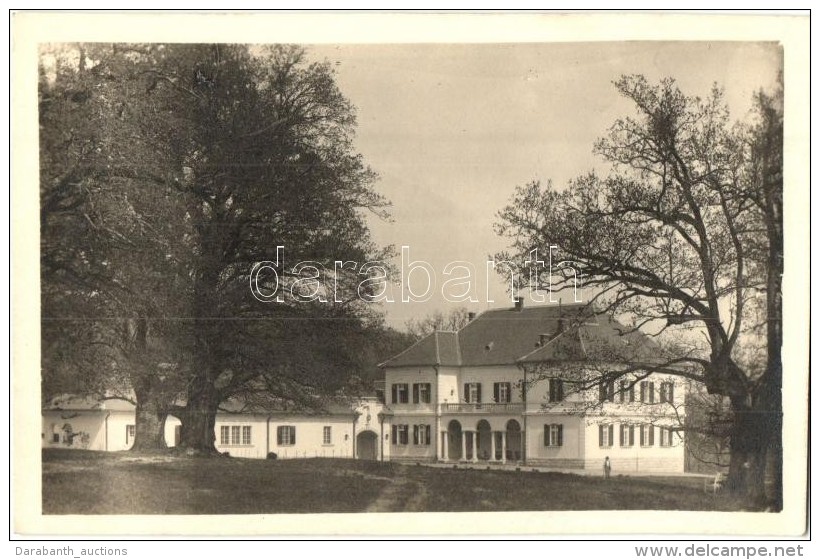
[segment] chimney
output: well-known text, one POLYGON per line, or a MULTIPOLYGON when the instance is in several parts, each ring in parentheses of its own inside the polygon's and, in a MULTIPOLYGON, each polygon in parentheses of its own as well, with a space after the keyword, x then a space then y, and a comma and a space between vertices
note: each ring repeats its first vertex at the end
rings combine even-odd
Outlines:
POLYGON ((476 316, 476 313, 474 312, 468 312, 468 322, 470 322, 474 320, 476 316))
POLYGON ((515 301, 515 310, 519 312, 522 311, 523 307, 523 297, 519 296, 516 296, 515 301))

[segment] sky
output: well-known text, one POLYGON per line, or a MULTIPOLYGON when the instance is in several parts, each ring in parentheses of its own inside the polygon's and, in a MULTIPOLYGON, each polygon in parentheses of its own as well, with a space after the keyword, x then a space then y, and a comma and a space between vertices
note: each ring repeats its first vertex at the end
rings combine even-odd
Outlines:
MULTIPOLYGON (((377 244, 409 247, 409 259, 429 262, 436 276, 432 298, 422 303, 402 303, 400 288, 395 289, 396 304, 384 304, 388 323, 400 329, 409 319, 463 305, 475 312, 511 305, 502 280, 494 274, 486 282, 487 257, 507 246, 494 232, 495 215, 508 203, 516 187, 536 179, 560 186, 589 170, 603 170, 603 163, 592 154, 592 145, 618 117, 631 114, 631 104, 617 94, 612 82, 623 74, 643 74, 653 83, 665 77, 675 78, 684 94, 707 97, 714 83, 723 87, 733 120, 748 117, 754 91, 773 87, 781 67, 781 49, 773 43, 711 42, 625 42, 613 43, 423 44, 367 45, 308 45, 308 56, 315 60, 328 60, 336 70, 338 86, 356 108, 358 122, 355 146, 380 177, 374 188, 392 202, 392 222, 370 218, 371 231, 377 244), (479 303, 449 303, 441 293, 446 263, 465 260, 475 266, 475 292, 479 303)), ((402 283, 421 295, 428 282, 419 270, 402 283)))

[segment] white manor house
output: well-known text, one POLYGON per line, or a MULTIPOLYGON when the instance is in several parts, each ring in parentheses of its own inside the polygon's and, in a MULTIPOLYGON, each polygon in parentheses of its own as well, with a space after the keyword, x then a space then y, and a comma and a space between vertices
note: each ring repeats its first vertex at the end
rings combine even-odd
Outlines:
MULTIPOLYGON (((318 457, 355 458, 364 460, 528 465, 559 469, 600 469, 608 456, 614 472, 683 472, 685 455, 681 427, 684 417, 684 386, 674 377, 657 374, 635 376, 601 383, 586 381, 598 378, 589 371, 606 371, 606 362, 628 349, 631 354, 651 358, 658 350, 652 339, 638 331, 631 332, 604 314, 589 312, 580 304, 524 307, 520 298, 514 307, 487 311, 474 317, 459 331, 436 331, 380 365, 384 371, 384 389, 379 398, 364 398, 348 405, 335 404, 322 415, 239 408, 218 413, 215 428, 216 448, 235 457, 284 459, 318 457)), ((51 400, 43 409, 43 447, 74 447, 110 451, 126 450, 134 443, 134 406, 126 401, 63 397, 51 400)), ((169 447, 179 441, 179 419, 168 417, 165 432, 169 447)))
POLYGON ((627 354, 649 360, 657 356, 657 346, 646 334, 623 327, 604 314, 586 311, 582 304, 524 307, 520 297, 513 308, 485 311, 456 332, 435 332, 381 365, 385 371, 386 421, 390 426, 389 458, 403 460, 484 463, 513 463, 567 469, 600 469, 608 456, 614 472, 684 472, 684 447, 680 428, 684 418, 684 390, 678 390, 675 377, 656 374, 634 376, 600 383, 608 361, 627 354))

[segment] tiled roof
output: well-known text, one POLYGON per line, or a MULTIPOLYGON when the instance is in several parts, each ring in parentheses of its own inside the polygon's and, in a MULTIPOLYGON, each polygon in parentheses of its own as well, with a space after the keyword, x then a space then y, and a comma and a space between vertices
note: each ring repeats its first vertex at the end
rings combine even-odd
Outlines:
POLYGON ((126 400, 117 398, 112 398, 100 399, 94 396, 67 394, 63 394, 52 398, 47 401, 43 407, 44 410, 65 410, 78 411, 83 410, 90 411, 94 410, 105 411, 123 411, 130 412, 135 410, 135 406, 130 402, 126 400))
MULTIPOLYGON (((269 414, 303 416, 319 416, 336 415, 353 416, 358 403, 343 399, 331 399, 316 403, 316 407, 312 409, 278 406, 272 402, 265 402, 245 403, 238 399, 230 399, 220 404, 219 413, 250 414, 269 414)), ((134 412, 136 407, 127 400, 114 398, 100 399, 94 396, 64 394, 53 398, 44 404, 43 410, 88 411, 111 411, 134 412)), ((176 402, 177 405, 184 406, 184 402, 176 402)))
POLYGON ((382 363, 381 367, 426 366, 479 366, 558 361, 623 361, 640 357, 645 359, 657 354, 657 345, 646 335, 639 331, 631 332, 605 314, 594 311, 585 304, 537 306, 491 310, 481 314, 457 332, 434 332, 396 356, 382 363))

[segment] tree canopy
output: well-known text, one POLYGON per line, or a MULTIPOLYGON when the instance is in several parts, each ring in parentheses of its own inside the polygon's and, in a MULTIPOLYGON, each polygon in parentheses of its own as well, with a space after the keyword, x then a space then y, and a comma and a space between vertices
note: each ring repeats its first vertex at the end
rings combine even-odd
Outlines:
MULTIPOLYGON (((671 373, 701 382, 712 392, 731 399, 733 414, 731 486, 762 490, 763 463, 770 443, 780 435, 773 427, 781 411, 758 398, 764 392, 779 392, 778 382, 742 358, 761 325, 754 319, 761 302, 777 296, 766 283, 769 274, 778 270, 769 259, 770 248, 776 251, 767 222, 783 222, 760 202, 782 195, 776 146, 782 144, 782 122, 772 116, 778 113, 771 97, 758 96, 758 118, 754 125, 732 124, 721 90, 715 86, 706 98, 685 95, 671 78, 652 85, 643 76, 622 76, 615 84, 617 91, 633 103, 635 114, 617 119, 593 149, 607 164, 609 172, 583 174, 563 188, 535 181, 517 190, 510 204, 499 213, 498 233, 510 239, 511 250, 496 257, 516 262, 525 286, 534 289, 570 287, 577 277, 591 296, 590 305, 631 320, 632 329, 641 329, 663 341, 664 351, 650 360, 624 354, 612 356, 613 367, 601 374, 610 379, 638 371, 671 373), (564 263, 550 272, 530 259, 533 248, 546 255, 553 246, 553 261, 564 263), (750 461, 754 480, 741 480, 750 461)), ((766 357, 756 356, 750 362, 760 364, 766 357)), ((779 345, 768 350, 779 355, 779 345)))
POLYGON ((53 343, 44 346, 44 382, 50 383, 68 351, 77 358, 71 376, 95 386, 134 392, 138 407, 137 443, 146 441, 140 426, 150 425, 154 442, 166 414, 172 412, 182 418, 182 447, 212 452, 214 418, 219 402, 260 389, 299 402, 344 386, 358 349, 339 343, 348 334, 381 325, 381 315, 358 297, 356 275, 292 271, 283 265, 278 271, 285 286, 299 285, 321 291, 332 285, 343 297, 326 302, 296 297, 301 291, 282 290, 282 301, 262 302, 252 297, 248 282, 255 262, 275 259, 280 245, 289 264, 310 260, 318 270, 333 270, 335 260, 362 262, 379 260, 388 253, 371 242, 364 213, 385 216, 387 202, 372 188, 376 177, 352 146, 356 112, 337 87, 329 63, 309 63, 302 48, 287 46, 252 48, 236 45, 65 45, 53 50, 53 68, 42 67, 40 88, 43 323, 63 326, 43 330, 53 343), (111 349, 98 368, 88 366, 89 349, 104 341, 111 349), (154 421, 143 421, 142 408, 148 406, 154 421))

